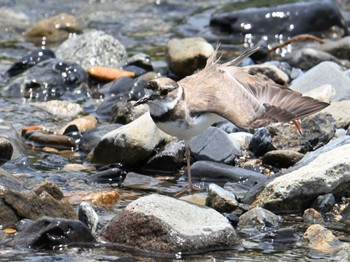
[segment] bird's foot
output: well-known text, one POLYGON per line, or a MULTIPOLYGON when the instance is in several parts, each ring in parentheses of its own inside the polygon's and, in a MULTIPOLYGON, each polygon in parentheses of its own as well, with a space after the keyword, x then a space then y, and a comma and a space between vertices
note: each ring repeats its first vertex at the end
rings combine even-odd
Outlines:
POLYGON ((186 194, 191 194, 197 192, 202 192, 206 189, 202 188, 199 188, 195 187, 192 185, 187 185, 184 189, 174 195, 174 197, 180 197, 186 194))

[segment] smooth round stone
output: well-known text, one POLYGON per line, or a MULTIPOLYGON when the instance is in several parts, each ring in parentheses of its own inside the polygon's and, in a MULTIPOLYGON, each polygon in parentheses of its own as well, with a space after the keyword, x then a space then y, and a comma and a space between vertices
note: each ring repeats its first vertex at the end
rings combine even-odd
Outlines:
POLYGON ((322 216, 319 212, 312 208, 308 208, 310 209, 305 210, 303 215, 303 219, 304 223, 313 224, 320 224, 324 223, 324 220, 322 216))
POLYGON ((293 150, 272 150, 274 151, 270 151, 263 155, 262 162, 265 165, 270 165, 279 168, 287 168, 294 165, 296 163, 304 157, 304 155, 300 153, 293 150))
POLYGON ((282 217, 276 215, 270 211, 260 207, 256 207, 252 209, 241 215, 239 220, 238 225, 239 228, 252 227, 264 231, 266 227, 271 228, 276 228, 282 221, 282 217))

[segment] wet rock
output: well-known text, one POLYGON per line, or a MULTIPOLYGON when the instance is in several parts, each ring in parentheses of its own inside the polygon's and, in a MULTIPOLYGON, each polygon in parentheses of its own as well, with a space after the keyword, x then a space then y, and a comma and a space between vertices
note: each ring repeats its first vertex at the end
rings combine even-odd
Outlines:
POLYGON ((303 131, 303 135, 300 135, 294 125, 272 125, 268 127, 269 131, 272 136, 272 144, 274 148, 279 149, 288 149, 297 151, 304 154, 305 153, 316 149, 326 144, 334 137, 336 129, 336 123, 333 117, 329 114, 322 113, 318 113, 304 118, 301 121, 301 126, 303 131))
POLYGON ((264 231, 266 227, 269 228, 277 228, 282 221, 281 217, 276 215, 270 211, 260 207, 255 207, 247 212, 240 216, 238 224, 238 228, 243 228, 250 227, 258 229, 261 231, 264 231))
POLYGON ((63 167, 62 171, 69 172, 82 172, 87 171, 91 172, 96 170, 97 169, 93 166, 90 166, 81 164, 71 163, 72 164, 68 164, 63 167))
POLYGON ((35 189, 34 190, 35 194, 39 196, 44 192, 46 192, 51 195, 54 199, 59 200, 63 200, 64 196, 63 192, 60 189, 57 185, 50 181, 46 181, 42 183, 35 189))
POLYGON ((95 30, 91 30, 83 33, 82 35, 76 35, 68 39, 59 46, 56 51, 56 56, 61 59, 67 61, 74 62, 79 64, 86 70, 92 66, 98 66, 117 67, 123 62, 127 55, 125 48, 119 41, 112 36, 107 34, 102 31, 95 30))
POLYGON ((114 218, 110 222, 103 230, 102 235, 108 240, 117 243, 122 244, 143 250, 160 253, 186 252, 229 247, 237 243, 238 239, 237 234, 226 218, 213 209, 202 207, 169 197, 158 195, 150 195, 134 201, 125 208, 121 216, 114 218))
POLYGON ((55 16, 43 19, 39 21, 26 31, 24 35, 29 38, 36 38, 39 43, 42 39, 44 36, 47 42, 54 42, 61 41, 68 38, 72 33, 77 33, 81 31, 79 24, 75 18, 71 15, 64 13, 62 13, 55 16))
POLYGON ((12 244, 15 246, 27 247, 35 249, 54 249, 59 248, 63 246, 77 246, 91 244, 95 242, 95 240, 87 226, 82 222, 78 220, 72 220, 60 218, 42 217, 27 227, 22 231, 17 234, 14 239, 12 244))
POLYGON ((214 52, 214 47, 204 39, 199 37, 190 37, 192 38, 176 39, 171 39, 167 44, 167 58, 170 70, 174 73, 180 77, 184 77, 192 74, 196 71, 205 67, 206 61, 214 52))
POLYGON ((81 198, 85 201, 91 201, 91 202, 94 206, 103 207, 110 210, 111 206, 119 202, 120 198, 120 194, 115 190, 107 190, 105 191, 101 191, 87 194, 81 198))
POLYGON ((202 133, 191 140, 190 145, 191 155, 196 161, 203 160, 207 160, 224 163, 228 164, 233 162, 234 158, 241 153, 240 148, 236 148, 234 142, 233 144, 226 133, 220 129, 214 127, 210 127, 202 133))
POLYGON ((82 107, 78 104, 76 103, 72 103, 68 101, 52 100, 51 101, 41 102, 36 102, 31 104, 34 106, 40 108, 48 112, 56 117, 65 118, 70 118, 75 117, 79 114, 83 112, 83 111, 82 107))
MULTIPOLYGON (((343 137, 335 140, 329 143, 325 146, 315 151, 310 153, 306 156, 295 166, 287 170, 281 175, 273 178, 264 185, 261 192, 255 195, 254 205, 263 207, 275 212, 294 212, 302 210, 310 206, 313 200, 318 196, 324 194, 331 193, 335 196, 342 196, 348 192, 350 180, 350 173, 346 171, 350 168, 349 164, 350 156, 350 137, 343 137)), ((245 201, 250 198, 247 193, 245 201)), ((259 184, 256 189, 261 188, 259 184)), ((251 199, 246 203, 251 203, 251 199)))
POLYGON ((303 216, 303 222, 309 224, 323 224, 324 222, 324 220, 322 216, 319 212, 312 208, 308 208, 310 209, 305 210, 303 216))
POLYGON ((253 135, 248 148, 254 153, 254 155, 258 157, 263 155, 268 152, 277 149, 273 146, 272 141, 272 137, 269 131, 266 127, 261 127, 263 128, 258 128, 253 135))
POLYGON ((87 69, 87 73, 93 78, 100 81, 105 82, 107 82, 115 80, 124 77, 128 77, 132 78, 136 76, 134 72, 130 72, 123 69, 118 69, 113 67, 99 66, 92 66, 87 69))
POLYGON ((144 53, 138 53, 127 59, 127 66, 136 66, 144 69, 148 71, 153 71, 153 67, 151 61, 151 59, 149 55, 144 53))
POLYGON ((341 61, 329 53, 311 48, 303 48, 298 50, 287 55, 285 58, 290 65, 301 69, 306 71, 323 62, 328 61, 333 62, 339 65, 341 65, 341 61))
POLYGON ((87 83, 88 78, 87 74, 78 64, 66 62, 56 59, 48 59, 37 64, 11 80, 9 84, 2 89, 2 95, 6 97, 15 98, 25 97, 37 101, 46 101, 61 98, 61 99, 82 100, 86 99, 89 91, 87 83))
POLYGON ((96 231, 97 227, 99 223, 99 217, 95 211, 90 204, 86 202, 82 202, 79 206, 78 212, 78 216, 79 220, 85 224, 90 230, 93 235, 96 231))
POLYGON ((91 180, 98 183, 121 184, 126 176, 126 172, 122 169, 120 164, 113 164, 104 166, 98 168, 94 174, 90 177, 91 180))
POLYGON ((270 165, 279 168, 287 168, 292 166, 296 163, 303 158, 304 155, 298 152, 291 150, 286 149, 284 150, 275 150, 267 152, 262 158, 262 163, 265 165, 270 165))
POLYGON ((148 113, 145 114, 134 121, 117 129, 117 130, 108 133, 102 137, 99 143, 94 150, 92 161, 96 163, 103 163, 105 164, 118 162, 128 166, 132 165, 134 167, 146 161, 153 153, 155 148, 162 142, 167 141, 172 141, 171 137, 158 129, 148 113))
POLYGON ((40 48, 27 55, 23 57, 12 65, 6 72, 6 74, 10 77, 16 76, 17 75, 25 71, 31 67, 39 63, 39 62, 47 60, 51 58, 55 58, 55 55, 53 51, 49 49, 44 49, 40 48))
POLYGON ((316 200, 313 202, 311 207, 320 212, 324 214, 332 210, 332 209, 335 205, 335 197, 332 195, 334 194, 327 194, 318 196, 316 200))
POLYGON ((3 137, 0 137, 0 165, 1 165, 11 159, 13 152, 13 147, 10 141, 7 139, 3 137))
POLYGON ((77 149, 77 145, 73 138, 70 137, 65 135, 46 134, 39 131, 27 131, 24 135, 25 141, 27 145, 30 145, 34 148, 53 148, 59 150, 71 150, 73 151, 77 149))
POLYGON ((335 94, 332 101, 339 101, 343 100, 350 99, 350 95, 348 91, 348 88, 350 84, 350 80, 345 74, 342 70, 340 66, 333 62, 322 62, 305 73, 293 81, 290 88, 301 93, 304 93, 325 84, 330 84, 335 90, 335 94))
POLYGON ((323 252, 328 253, 336 251, 341 249, 344 248, 344 244, 338 239, 334 236, 332 232, 321 225, 317 224, 313 225, 311 225, 306 231, 303 236, 303 241, 309 248, 317 250, 323 252))
POLYGON ((42 191, 39 196, 34 192, 28 189, 18 180, 11 175, 0 169, 0 184, 1 188, 0 203, 0 225, 5 227, 12 226, 18 221, 23 218, 37 219, 48 214, 52 217, 72 218, 76 218, 76 213, 72 206, 68 202, 55 199, 56 194, 53 196, 46 191, 42 191))
POLYGON ((266 180, 266 176, 262 174, 252 171, 246 169, 209 161, 196 161, 191 167, 191 173, 193 178, 197 179, 201 179, 207 181, 213 180, 218 181, 222 180, 225 181, 237 182, 244 185, 251 186, 255 184, 259 181, 263 181, 266 180))
POLYGON ((343 31, 343 35, 347 34, 348 30, 340 12, 335 4, 331 1, 324 1, 316 3, 312 1, 310 2, 298 2, 275 6, 255 8, 248 8, 239 10, 235 4, 229 4, 212 15, 210 21, 210 26, 213 31, 225 34, 239 34, 266 35, 266 28, 269 28, 268 34, 271 36, 280 34, 286 37, 307 33, 315 34, 320 36, 334 26, 340 27, 343 31), (274 15, 277 13, 282 15, 274 15))
POLYGON ((122 126, 119 124, 109 124, 107 125, 101 125, 96 128, 86 132, 84 132, 82 137, 80 141, 79 142, 79 148, 84 152, 89 152, 94 148, 96 147, 102 137, 106 134, 122 126))
POLYGON ((228 213, 234 211, 238 206, 238 201, 236 200, 236 196, 232 193, 215 184, 211 183, 208 190, 209 190, 208 195, 206 202, 206 206, 208 206, 216 210, 221 213, 228 212, 228 213))
MULTIPOLYGON (((19 135, 14 127, 8 122, 2 119, 0 119, 0 138, 5 139, 10 143, 12 148, 11 159, 17 159, 22 157, 26 155, 25 146, 22 140, 20 135, 19 135)), ((6 147, 7 142, 5 140, 4 143, 4 151, 1 150, 1 154, 4 154, 5 160, 7 155, 8 157, 10 152, 5 150, 10 150, 7 145, 6 147)))
POLYGON ((277 66, 267 63, 263 63, 265 64, 253 65, 245 67, 244 66, 244 70, 248 73, 252 75, 255 75, 266 80, 271 80, 276 83, 282 85, 286 85, 289 83, 289 79, 288 75, 281 70, 277 68, 277 66))
POLYGON ((90 115, 82 117, 80 117, 75 119, 71 121, 61 128, 58 132, 60 134, 64 134, 66 130, 69 126, 74 125, 76 126, 79 132, 85 132, 93 129, 96 128, 97 124, 97 120, 94 116, 90 115))
POLYGON ((335 102, 331 103, 331 105, 323 110, 322 112, 331 114, 334 118, 336 121, 336 127, 339 128, 345 128, 349 126, 350 124, 350 115, 347 113, 350 112, 350 100, 342 100, 344 101, 335 102))
POLYGON ((157 153, 149 159, 145 165, 142 169, 148 172, 168 172, 173 173, 177 171, 182 167, 184 156, 184 148, 185 146, 183 141, 175 141, 173 142, 167 143, 163 149, 159 149, 157 153))

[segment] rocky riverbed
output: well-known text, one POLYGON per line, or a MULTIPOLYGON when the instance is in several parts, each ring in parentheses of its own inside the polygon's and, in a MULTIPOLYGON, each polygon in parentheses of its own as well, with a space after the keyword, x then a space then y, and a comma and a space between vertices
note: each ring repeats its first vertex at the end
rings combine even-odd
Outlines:
POLYGON ((148 261, 153 259, 174 260, 284 260, 304 261, 310 259, 349 260, 350 189, 350 64, 349 7, 344 1, 279 1, 263 8, 258 2, 205 1, 192 3, 173 1, 131 1, 127 4, 117 1, 85 1, 43 4, 39 1, 24 1, 20 5, 7 0, 1 8, 0 63, 0 256, 13 261, 31 259, 59 259, 69 261, 107 261, 121 259, 148 261), (254 130, 243 130, 226 121, 215 124, 190 142, 191 170, 195 183, 203 192, 178 198, 173 196, 187 184, 183 142, 160 131, 153 122, 146 106, 133 106, 143 96, 146 82, 163 75, 178 80, 203 68, 208 57, 217 50, 221 63, 232 59, 245 49, 257 45, 263 48, 239 65, 248 73, 331 104, 321 112, 301 119, 303 134, 299 134, 293 123, 278 123, 254 130))

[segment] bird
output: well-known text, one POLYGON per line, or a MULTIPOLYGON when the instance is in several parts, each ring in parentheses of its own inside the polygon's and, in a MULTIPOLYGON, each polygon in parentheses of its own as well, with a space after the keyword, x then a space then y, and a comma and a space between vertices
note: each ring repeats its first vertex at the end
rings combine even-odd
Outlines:
POLYGON ((136 106, 144 103, 148 104, 151 117, 158 128, 168 134, 184 141, 185 145, 186 171, 188 179, 187 186, 180 192, 176 196, 197 191, 192 182, 190 164, 190 150, 189 145, 191 140, 212 125, 226 119, 238 127, 248 130, 264 126, 276 122, 293 122, 300 133, 302 132, 299 119, 306 116, 317 112, 327 107, 329 103, 319 101, 310 97, 304 96, 300 93, 271 81, 260 78, 249 74, 237 65, 261 48, 257 47, 247 50, 233 60, 220 64, 217 58, 217 48, 207 60, 205 67, 199 71, 178 81, 165 77, 161 77, 148 81, 145 87, 145 95, 133 105, 136 106))

